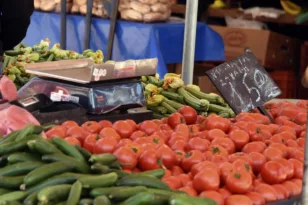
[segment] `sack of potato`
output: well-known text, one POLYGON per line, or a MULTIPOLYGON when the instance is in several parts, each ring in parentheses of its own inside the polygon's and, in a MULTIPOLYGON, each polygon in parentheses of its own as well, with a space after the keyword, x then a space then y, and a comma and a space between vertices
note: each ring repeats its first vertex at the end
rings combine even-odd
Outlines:
MULTIPOLYGON (((39 10, 47 12, 60 12, 61 10, 61 0, 34 0, 34 6, 36 10, 39 10)), ((68 13, 71 9, 72 5, 72 0, 66 0, 66 10, 68 13)))
POLYGON ((171 14, 171 1, 169 0, 120 0, 119 10, 122 19, 131 21, 150 22, 154 22, 167 21, 169 18, 171 14))
MULTIPOLYGON (((107 18, 108 16, 106 11, 103 5, 101 0, 94 0, 93 3, 92 14, 95 16, 103 18, 107 18)), ((73 5, 71 9, 71 13, 81 13, 82 15, 86 15, 87 11, 87 0, 73 0, 73 5)))

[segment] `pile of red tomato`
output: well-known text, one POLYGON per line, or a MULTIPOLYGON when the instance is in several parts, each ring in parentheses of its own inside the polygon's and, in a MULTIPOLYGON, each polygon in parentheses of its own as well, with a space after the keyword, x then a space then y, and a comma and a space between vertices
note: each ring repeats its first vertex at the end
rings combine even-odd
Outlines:
POLYGON ((61 126, 57 126, 47 132, 47 137, 62 137, 73 144, 79 144, 93 153, 114 153, 122 165, 123 170, 130 172, 137 172, 162 168, 166 168, 166 175, 161 179, 172 188, 184 191, 193 196, 208 197, 216 201, 218 205, 260 205, 301 195, 302 187, 303 167, 308 101, 300 101, 296 104, 285 102, 274 104, 267 104, 266 107, 275 120, 272 124, 269 119, 257 112, 239 114, 233 119, 225 119, 212 114, 208 117, 198 116, 195 110, 187 106, 182 108, 168 118, 157 120, 145 121, 137 125, 133 120, 121 120, 114 123, 105 120, 98 122, 89 121, 80 126, 72 121, 64 122, 61 126))

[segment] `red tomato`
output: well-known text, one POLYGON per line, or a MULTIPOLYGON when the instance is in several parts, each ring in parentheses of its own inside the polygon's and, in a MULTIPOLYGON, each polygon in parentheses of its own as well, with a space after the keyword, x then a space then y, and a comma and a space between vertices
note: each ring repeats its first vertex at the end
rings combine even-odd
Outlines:
POLYGON ((197 190, 195 190, 191 187, 185 186, 187 187, 183 187, 178 190, 185 192, 190 196, 198 196, 198 193, 195 191, 197 190))
POLYGON ((274 120, 275 124, 282 126, 283 125, 285 121, 289 121, 291 119, 285 116, 280 116, 278 117, 274 120))
POLYGON ((66 134, 69 136, 71 136, 76 138, 83 144, 84 141, 87 136, 89 135, 83 128, 79 127, 72 127, 68 129, 66 134))
POLYGON ((286 181, 281 184, 286 188, 286 189, 290 198, 291 197, 297 196, 301 194, 301 189, 298 185, 291 181, 286 181))
POLYGON ((231 125, 231 121, 228 119, 226 119, 216 115, 211 115, 205 120, 204 125, 205 129, 209 130, 216 129, 222 130, 225 133, 227 133, 231 125))
POLYGON ((184 171, 189 172, 193 165, 194 165, 200 162, 204 161, 204 157, 202 153, 198 150, 195 150, 188 152, 182 161, 181 166, 182 167, 184 171))
POLYGON ((304 152, 302 150, 298 149, 288 148, 288 156, 291 160, 291 158, 296 159, 302 162, 304 162, 304 152))
POLYGON ((118 143, 116 139, 111 137, 106 137, 98 140, 94 146, 93 151, 93 153, 97 154, 108 153, 113 153, 116 149, 117 143, 118 143))
POLYGON ((283 168, 284 167, 287 177, 287 179, 292 179, 294 175, 294 169, 293 164, 289 161, 283 158, 281 158, 273 160, 281 164, 282 164, 283 168))
POLYGON ((174 129, 175 129, 177 125, 181 124, 185 124, 185 118, 180 113, 176 112, 177 113, 173 113, 168 119, 168 124, 174 129))
POLYGON ((171 169, 172 167, 177 165, 178 161, 177 162, 177 157, 176 155, 171 148, 166 145, 161 145, 157 150, 157 155, 161 161, 162 163, 167 169, 171 169))
POLYGON ((287 176, 285 169, 282 164, 276 161, 269 161, 265 163, 261 170, 261 175, 264 181, 270 184, 276 184, 281 183, 286 180, 287 176))
POLYGON ((264 198, 266 202, 267 203, 277 201, 277 193, 275 189, 271 186, 267 184, 260 184, 256 186, 255 185, 254 191, 260 193, 264 198))
POLYGON ((197 137, 193 138, 192 138, 188 141, 187 146, 187 151, 195 150, 199 150, 199 151, 203 152, 207 150, 210 144, 210 142, 208 140, 197 137))
POLYGON ((225 201, 229 196, 231 196, 232 195, 230 191, 225 188, 220 188, 218 191, 222 196, 225 201))
POLYGON ((285 126, 289 126, 291 128, 295 131, 297 136, 301 134, 300 133, 303 131, 303 127, 291 121, 285 121, 283 125, 285 126))
POLYGON ((147 121, 144 121, 140 124, 139 129, 144 132, 148 135, 150 135, 159 130, 159 125, 158 125, 154 122, 149 120, 145 120, 147 121))
POLYGON ((221 176, 220 179, 221 177, 221 182, 226 183, 228 175, 233 172, 233 165, 231 163, 227 162, 223 163, 222 163, 219 168, 220 176, 221 176))
POLYGON ((206 170, 212 170, 218 172, 219 172, 219 168, 218 167, 215 163, 208 161, 201 161, 203 162, 199 162, 199 163, 192 166, 191 171, 192 176, 194 176, 200 172, 206 170))
POLYGON ((131 149, 128 147, 122 147, 118 149, 113 153, 117 158, 117 159, 120 163, 123 169, 128 170, 133 170, 136 166, 138 162, 137 160, 137 156, 135 152, 131 149))
POLYGON ((243 160, 244 161, 249 164, 252 164, 251 160, 248 154, 242 152, 239 152, 235 153, 231 155, 229 155, 229 162, 232 163, 239 159, 243 160))
POLYGON ((232 163, 233 167, 233 171, 240 172, 245 172, 249 173, 252 177, 254 177, 253 170, 250 164, 252 164, 242 159, 238 159, 236 160, 232 163))
POLYGON ((130 139, 134 141, 134 140, 140 138, 148 136, 142 131, 138 131, 140 130, 133 132, 130 137, 130 139))
POLYGON ((197 122, 195 123, 200 124, 204 124, 204 123, 206 119, 206 117, 202 115, 198 115, 197 118, 197 122))
POLYGON ((134 132, 134 128, 126 121, 121 120, 117 121, 113 124, 113 128, 121 137, 122 138, 126 138, 130 137, 130 135, 134 132))
POLYGON ((300 112, 296 117, 295 121, 293 121, 299 125, 306 125, 307 123, 307 113, 305 112, 300 112))
POLYGON ((184 172, 182 168, 178 166, 173 166, 171 169, 172 174, 173 176, 177 176, 183 174, 184 174, 184 172))
POLYGON ((279 158, 283 158, 283 154, 284 155, 282 151, 274 147, 268 147, 263 153, 267 160, 270 160, 268 161, 273 160, 279 158))
POLYGON ((213 171, 206 171, 208 170, 200 172, 194 177, 193 182, 193 186, 197 192, 201 192, 211 190, 218 190, 220 185, 220 180, 219 175, 217 172, 213 171))
POLYGON ((286 142, 288 139, 292 139, 295 140, 296 138, 296 132, 291 128, 287 126, 282 126, 279 128, 278 135, 279 133, 286 142))
POLYGON ((81 144, 79 140, 74 137, 67 137, 64 139, 72 145, 77 145, 81 146, 81 144))
POLYGON ((179 151, 185 151, 187 144, 187 142, 183 140, 179 140, 174 143, 175 144, 170 145, 172 150, 179 151))
POLYGON ((132 127, 133 131, 135 131, 139 128, 138 127, 135 121, 134 121, 130 119, 124 121, 126 122, 132 127))
POLYGON ((162 181, 166 183, 171 189, 178 189, 182 187, 182 185, 180 181, 181 180, 176 179, 178 178, 174 176, 170 176, 170 177, 163 178, 162 181))
POLYGON ((273 147, 279 149, 281 152, 282 150, 283 156, 284 158, 288 156, 288 150, 287 146, 283 145, 285 144, 279 143, 271 143, 269 147, 273 147))
MULTIPOLYGON (((296 141, 301 148, 305 148, 305 138, 303 137, 301 137, 296 140, 296 141)), ((307 134, 304 132, 303 132, 302 131, 303 135, 307 134)))
POLYGON ((192 181, 192 178, 187 174, 183 174, 185 173, 178 175, 177 176, 178 180, 180 180, 182 184, 182 186, 186 186, 187 183, 192 181))
POLYGON ((251 160, 251 163, 254 174, 259 174, 259 171, 260 173, 262 167, 266 162, 267 161, 265 157, 260 153, 256 152, 252 152, 248 154, 250 155, 249 156, 251 160))
POLYGON ((289 181, 295 182, 294 183, 302 188, 303 183, 301 179, 293 179, 289 181))
POLYGON ((221 130, 217 129, 211 129, 213 130, 209 130, 207 133, 207 138, 210 142, 211 141, 214 139, 219 138, 223 138, 227 135, 221 130))
POLYGON ((284 200, 288 198, 289 197, 289 193, 283 185, 279 184, 276 184, 271 186, 276 190, 277 194, 277 199, 280 200, 284 200))
POLYGON ((106 120, 102 120, 98 122, 101 126, 103 128, 110 127, 111 128, 112 127, 112 123, 110 121, 106 120))
POLYGON ((184 106, 182 107, 178 110, 180 114, 184 117, 185 121, 188 124, 186 125, 191 125, 196 123, 197 119, 197 114, 196 110, 189 106, 184 106))
POLYGON ((260 153, 263 153, 266 147, 266 145, 264 143, 260 142, 251 142, 247 144, 243 147, 242 152, 247 153, 256 152, 260 153))
POLYGON ((214 139, 211 143, 213 145, 219 145, 226 149, 228 152, 228 154, 233 154, 235 151, 235 145, 231 139, 229 138, 218 138, 214 139))
POLYGON ((121 147, 126 146, 133 143, 130 139, 124 138, 126 139, 123 139, 119 140, 118 144, 117 144, 116 148, 120 148, 121 147))
POLYGON ((158 158, 157 153, 155 150, 145 150, 141 155, 139 159, 139 168, 143 171, 153 170, 161 168, 161 166, 162 164, 160 159, 158 158))
POLYGON ((216 202, 217 205, 223 205, 224 203, 224 199, 223 197, 219 192, 215 191, 204 191, 198 196, 201 197, 207 198, 211 199, 216 202))
POLYGON ((165 143, 166 143, 168 142, 170 138, 172 133, 173 133, 173 131, 169 131, 161 130, 156 132, 155 131, 152 135, 156 136, 160 136, 161 140, 162 138, 165 143))
POLYGON ((295 148, 299 148, 299 146, 295 140, 291 139, 290 139, 286 141, 285 144, 287 147, 295 148))
POLYGON ((229 191, 234 194, 244 194, 250 191, 252 187, 252 179, 251 174, 245 171, 234 171, 230 173, 229 174, 226 181, 226 185, 229 191))
POLYGON ((142 146, 138 144, 134 143, 129 143, 126 145, 124 145, 130 148, 136 153, 138 159, 140 157, 144 150, 142 146))
POLYGON ((230 133, 229 132, 229 137, 234 143, 236 150, 242 150, 242 149, 249 141, 249 137, 248 133, 243 130, 236 130, 234 131, 230 133))
POLYGON ((181 163, 184 158, 186 154, 184 151, 176 150, 175 149, 175 153, 177 157, 178 164, 182 164, 181 163))
POLYGON ((253 205, 263 205, 265 204, 265 200, 264 198, 260 193, 256 192, 250 192, 246 194, 245 195, 250 198, 253 203, 253 205))
POLYGON ((66 127, 68 129, 72 127, 78 127, 78 126, 77 122, 73 121, 66 121, 62 123, 62 126, 66 127))
POLYGON ((152 135, 147 138, 150 138, 150 143, 152 143, 156 145, 157 147, 157 148, 164 144, 164 139, 161 137, 157 135, 152 135))
POLYGON ((107 137, 112 137, 118 140, 122 139, 121 138, 121 137, 114 129, 109 127, 106 127, 102 129, 99 134, 102 138, 107 137))
MULTIPOLYGON (((54 137, 65 138, 66 136, 70 136, 72 135, 67 135, 65 131, 61 128, 55 127, 57 128, 53 128, 47 131, 46 134, 47 138, 56 138, 54 137)), ((80 129, 82 129, 81 127, 80 129)))
POLYGON ((232 195, 225 200, 225 205, 253 205, 253 204, 252 200, 248 197, 244 195, 232 195))
POLYGON ((101 129, 102 128, 100 124, 98 122, 94 121, 88 121, 84 123, 80 126, 83 128, 87 131, 91 133, 98 134, 101 129))
POLYGON ((302 162, 296 159, 289 159, 289 163, 290 161, 293 165, 294 169, 294 178, 301 179, 303 178, 303 172, 304 166, 302 162))
POLYGON ((175 132, 180 133, 186 137, 189 138, 190 134, 191 134, 189 128, 186 124, 179 124, 179 126, 178 124, 174 130, 175 132))
POLYGON ((153 139, 149 137, 141 137, 143 138, 138 138, 133 141, 133 142, 143 146, 143 145, 147 144, 152 143, 152 141, 153 139))
POLYGON ((171 146, 172 145, 179 140, 182 140, 187 142, 189 138, 181 133, 175 132, 174 131, 171 135, 170 140, 169 138, 168 144, 171 146))

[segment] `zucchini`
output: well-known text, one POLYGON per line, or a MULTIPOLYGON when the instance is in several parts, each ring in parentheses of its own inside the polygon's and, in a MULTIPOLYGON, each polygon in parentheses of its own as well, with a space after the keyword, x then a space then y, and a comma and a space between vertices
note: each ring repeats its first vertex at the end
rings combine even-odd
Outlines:
POLYGON ((147 106, 148 108, 149 109, 160 114, 166 114, 168 111, 165 107, 161 106, 147 106))
POLYGON ((207 111, 209 108, 209 101, 202 99, 204 100, 201 100, 193 96, 186 91, 185 88, 182 87, 178 89, 178 93, 183 96, 186 103, 190 106, 197 110, 202 111, 207 111))
POLYGON ((160 94, 169 99, 183 103, 184 103, 184 97, 179 94, 175 92, 163 91, 161 91, 160 94))
POLYGON ((91 188, 106 187, 114 185, 118 179, 118 175, 115 173, 110 173, 108 174, 100 175, 84 176, 79 178, 79 180, 84 188, 91 188))
POLYGON ((49 177, 55 176, 56 175, 61 174, 65 172, 71 171, 75 169, 75 165, 73 163, 63 162, 56 162, 48 164, 47 164, 36 169, 27 174, 24 179, 24 184, 27 186, 31 186, 49 177))
POLYGON ((78 205, 78 203, 80 199, 82 192, 82 183, 81 185, 80 181, 76 181, 72 186, 68 197, 66 205, 78 205))
POLYGON ((165 98, 164 101, 165 102, 171 106, 175 109, 178 110, 184 106, 185 105, 172 100, 169 100, 165 98))
POLYGON ((161 119, 166 117, 166 116, 157 112, 153 112, 153 118, 156 119, 161 119))
POLYGON ((209 107, 209 112, 212 112, 217 114, 221 112, 229 112, 229 108, 223 107, 218 105, 212 104, 210 104, 209 107))
POLYGON ((80 161, 84 161, 85 163, 85 158, 83 156, 74 146, 70 144, 65 140, 61 138, 53 138, 53 143, 64 153, 70 156, 75 158, 80 161))
POLYGON ((53 201, 58 201, 63 200, 67 198, 70 192, 71 188, 72 185, 66 184, 61 184, 63 185, 58 185, 47 187, 40 191, 39 192, 37 197, 39 201, 43 203, 47 203, 53 201))
POLYGON ((16 56, 21 55, 24 53, 22 51, 10 50, 6 51, 3 53, 7 56, 16 56))
POLYGON ((153 84, 153 85, 158 86, 159 84, 159 80, 156 78, 152 76, 147 76, 148 80, 148 83, 153 84))
POLYGON ((172 114, 173 113, 177 112, 177 110, 167 103, 163 101, 161 104, 163 107, 167 109, 168 113, 172 114))
POLYGON ((0 169, 0 176, 18 176, 29 173, 31 171, 37 168, 42 166, 44 164, 41 162, 22 162, 20 163, 12 164, 0 169))
POLYGON ((223 98, 222 97, 218 95, 209 94, 193 89, 195 88, 187 87, 186 85, 185 89, 192 95, 200 99, 204 99, 209 101, 210 103, 217 104, 223 104, 224 102, 223 98))
POLYGON ((27 195, 27 193, 23 191, 15 191, 13 192, 12 192, 5 194, 1 196, 0 197, 0 203, 2 203, 8 201, 19 201, 24 199, 27 195))
POLYGON ((169 186, 160 180, 154 177, 143 175, 130 175, 125 177, 124 177, 117 182, 117 186, 145 186, 149 188, 155 188, 165 190, 170 190, 169 186))

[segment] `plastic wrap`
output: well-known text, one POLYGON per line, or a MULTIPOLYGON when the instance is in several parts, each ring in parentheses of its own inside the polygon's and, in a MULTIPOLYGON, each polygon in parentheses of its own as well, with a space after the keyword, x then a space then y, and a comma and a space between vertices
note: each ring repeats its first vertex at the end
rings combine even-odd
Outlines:
POLYGON ((141 82, 133 80, 127 81, 124 80, 111 82, 87 85, 76 84, 68 83, 64 81, 59 81, 43 79, 36 77, 31 80, 31 81, 19 90, 18 95, 21 98, 41 93, 47 95, 52 100, 56 102, 62 101, 67 102, 72 102, 76 103, 80 105, 84 108, 91 114, 104 114, 112 111, 118 109, 141 107, 145 106, 145 100, 142 86, 141 82))
POLYGON ((167 21, 169 18, 171 14, 171 5, 172 1, 168 0, 120 0, 119 10, 121 15, 121 18, 125 20, 133 21, 146 22, 154 22, 167 21))

